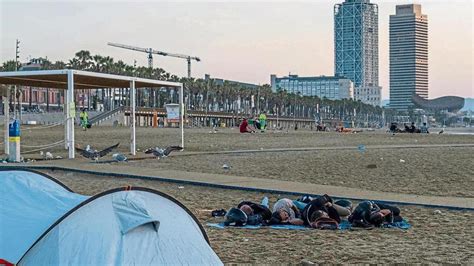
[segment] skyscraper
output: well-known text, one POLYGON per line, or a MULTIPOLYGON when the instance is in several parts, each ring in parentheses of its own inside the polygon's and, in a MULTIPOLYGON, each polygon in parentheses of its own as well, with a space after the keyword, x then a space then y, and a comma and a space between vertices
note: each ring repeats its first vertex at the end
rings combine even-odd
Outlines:
POLYGON ((335 4, 334 9, 335 51, 335 76, 343 76, 350 79, 354 82, 354 98, 363 102, 375 105, 381 105, 381 87, 379 87, 378 58, 378 5, 370 3, 370 0, 346 0, 341 4, 335 4))
POLYGON ((390 107, 399 110, 406 110, 413 105, 412 96, 416 94, 423 98, 428 98, 428 21, 426 15, 421 14, 421 5, 411 4, 409 5, 396 5, 396 15, 390 15, 390 81, 390 107))

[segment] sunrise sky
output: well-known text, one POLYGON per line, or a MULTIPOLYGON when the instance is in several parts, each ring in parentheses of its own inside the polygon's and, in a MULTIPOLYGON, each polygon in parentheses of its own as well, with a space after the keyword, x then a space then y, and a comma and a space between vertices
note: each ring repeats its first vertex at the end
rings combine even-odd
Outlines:
MULTIPOLYGON (((51 61, 71 59, 78 50, 88 50, 93 54, 107 55, 130 64, 135 60, 141 65, 147 66, 146 54, 106 46, 108 41, 143 47, 151 47, 157 50, 199 56, 203 62, 193 63, 192 76, 202 78, 206 72, 215 77, 259 84, 269 83, 270 74, 286 75, 290 72, 301 76, 334 75, 333 5, 342 1, 254 1, 250 2, 230 1, 205 2, 201 1, 73 1, 10 1, 0 0, 0 62, 14 59, 15 39, 21 39, 21 61, 26 62, 29 57, 48 57, 51 61)), ((395 13, 395 5, 416 3, 422 5, 422 12, 428 16, 429 30, 429 98, 445 95, 455 95, 474 98, 473 83, 473 3, 469 0, 436 1, 431 0, 405 1, 370 1, 379 5, 379 30, 380 84, 383 88, 383 100, 389 97, 388 39, 389 15, 395 13)), ((155 56, 154 65, 179 76, 186 76, 186 62, 179 59, 155 56)))

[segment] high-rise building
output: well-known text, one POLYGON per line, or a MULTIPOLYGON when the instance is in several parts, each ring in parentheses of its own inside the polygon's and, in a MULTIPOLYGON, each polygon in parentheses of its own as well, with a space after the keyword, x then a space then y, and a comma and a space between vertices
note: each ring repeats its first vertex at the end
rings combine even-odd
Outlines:
POLYGON ((381 87, 379 87, 378 58, 378 5, 369 2, 371 0, 346 0, 341 4, 334 5, 335 57, 335 76, 343 76, 353 81, 354 85, 354 98, 363 102, 375 105, 381 105, 381 87))
POLYGON ((285 90, 290 93, 297 93, 303 96, 316 96, 320 98, 325 98, 333 100, 350 99, 353 97, 353 85, 352 81, 346 78, 340 77, 317 76, 315 77, 300 77, 297 75, 291 75, 279 78, 275 75, 271 75, 271 83, 272 91, 275 92, 279 90, 285 90))
POLYGON ((415 94, 423 98, 428 98, 428 20, 427 16, 421 13, 421 5, 413 4, 408 5, 396 5, 396 15, 390 15, 390 27, 389 25, 390 35, 390 107, 399 110, 406 110, 413 106, 413 97, 415 94))

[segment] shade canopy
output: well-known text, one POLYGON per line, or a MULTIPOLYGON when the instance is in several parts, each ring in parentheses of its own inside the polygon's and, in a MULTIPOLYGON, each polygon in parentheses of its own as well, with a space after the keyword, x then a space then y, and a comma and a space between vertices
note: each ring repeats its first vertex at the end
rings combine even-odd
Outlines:
POLYGON ((74 75, 74 89, 81 89, 114 88, 129 88, 131 80, 135 80, 135 88, 169 87, 180 87, 182 83, 164 81, 134 77, 100 73, 77 70, 43 70, 39 71, 28 71, 6 72, 0 72, 0 84, 11 85, 17 85, 37 87, 63 89, 67 89, 67 83, 68 71, 72 71, 74 75))

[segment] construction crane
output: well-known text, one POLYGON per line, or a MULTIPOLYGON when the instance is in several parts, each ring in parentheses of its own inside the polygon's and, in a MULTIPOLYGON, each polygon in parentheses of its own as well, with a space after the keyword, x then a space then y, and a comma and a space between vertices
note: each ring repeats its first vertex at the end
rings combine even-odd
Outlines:
POLYGON ((110 43, 109 41, 108 45, 120 48, 132 50, 147 53, 148 55, 148 66, 153 69, 153 54, 157 54, 157 55, 174 57, 178 58, 185 59, 187 60, 188 72, 188 78, 192 77, 191 76, 191 60, 196 60, 194 61, 200 62, 201 60, 200 58, 186 55, 169 53, 155 50, 151 48, 144 48, 126 45, 115 43, 110 43))

